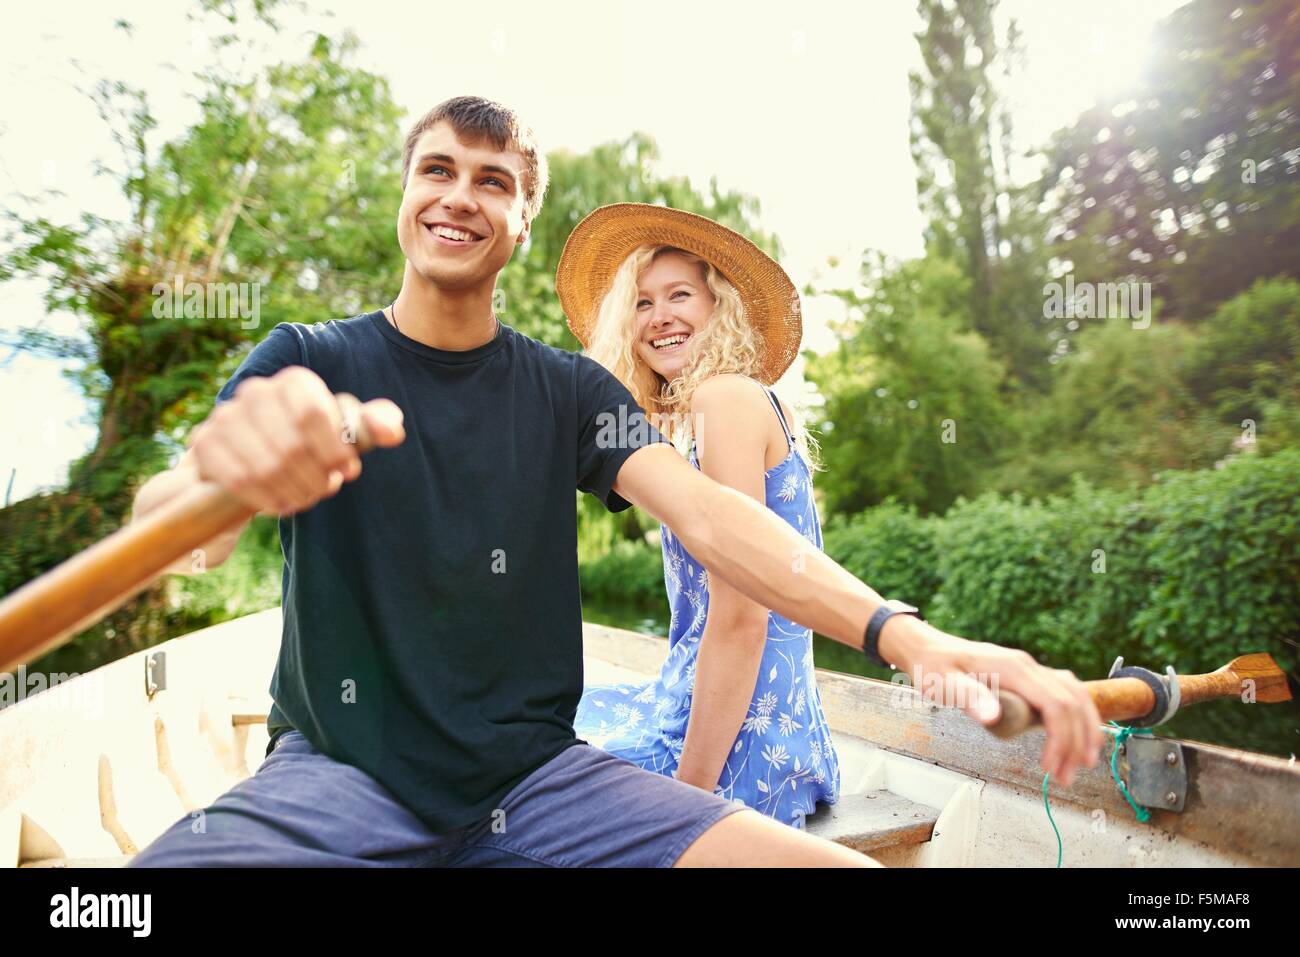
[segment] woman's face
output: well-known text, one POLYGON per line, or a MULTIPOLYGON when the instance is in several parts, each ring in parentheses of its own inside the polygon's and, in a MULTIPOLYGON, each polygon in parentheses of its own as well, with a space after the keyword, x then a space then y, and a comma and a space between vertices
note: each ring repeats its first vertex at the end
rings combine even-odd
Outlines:
POLYGON ((652 369, 669 382, 680 376, 693 357, 698 333, 702 332, 713 313, 716 302, 705 282, 702 265, 675 253, 666 253, 657 257, 639 279, 635 310, 637 352, 652 369))

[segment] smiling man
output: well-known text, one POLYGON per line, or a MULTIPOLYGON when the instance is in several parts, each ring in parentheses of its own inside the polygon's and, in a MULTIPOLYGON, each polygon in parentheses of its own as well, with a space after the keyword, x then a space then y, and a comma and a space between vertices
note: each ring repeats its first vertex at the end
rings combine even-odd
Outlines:
MULTIPOLYGON (((544 865, 869 864, 869 859, 673 779, 646 772, 576 739, 572 725, 583 684, 574 487, 592 493, 613 511, 637 504, 671 527, 708 568, 760 603, 859 649, 884 600, 820 553, 805 555, 804 540, 755 501, 699 475, 649 426, 625 388, 592 359, 543 345, 499 323, 491 310, 495 280, 540 211, 547 178, 544 156, 510 110, 464 96, 441 104, 419 121, 406 140, 397 234, 406 262, 401 290, 391 308, 341 321, 277 326, 239 367, 176 467, 153 478, 136 496, 140 516, 203 479, 219 482, 256 510, 281 515, 284 633, 272 685, 271 745, 260 769, 205 810, 202 829, 184 817, 134 860, 134 865, 544 865), (333 394, 353 393, 377 448, 361 465, 333 394)), ((944 634, 901 613, 871 632, 886 659, 943 673, 992 672, 1043 710, 1049 736, 1044 765, 1066 777, 1100 749, 1100 721, 1078 682, 1008 650, 944 634)), ((241 529, 206 547, 209 568, 229 556, 241 529)), ((992 718, 987 688, 967 708, 992 718)))

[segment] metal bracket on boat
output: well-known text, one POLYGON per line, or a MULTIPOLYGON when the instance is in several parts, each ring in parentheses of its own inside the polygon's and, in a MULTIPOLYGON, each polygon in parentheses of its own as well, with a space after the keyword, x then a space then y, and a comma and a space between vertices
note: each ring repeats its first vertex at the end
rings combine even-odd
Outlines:
POLYGON ((145 671, 146 693, 150 698, 158 691, 166 689, 166 653, 160 651, 147 655, 145 659, 145 671))
POLYGON ((1172 666, 1167 666, 1165 675, 1159 675, 1147 669, 1133 666, 1125 667, 1123 656, 1118 656, 1111 668, 1107 678, 1131 677, 1140 679, 1151 688, 1155 698, 1155 703, 1151 711, 1145 716, 1127 722, 1129 726, 1137 728, 1150 728, 1166 722, 1176 714, 1180 703, 1180 688, 1176 673, 1172 666))
POLYGON ((1121 754, 1117 768, 1132 799, 1142 806, 1182 812, 1186 797, 1188 776, 1184 753, 1180 743, 1171 740, 1144 735, 1135 735, 1127 738, 1121 747, 1121 754))

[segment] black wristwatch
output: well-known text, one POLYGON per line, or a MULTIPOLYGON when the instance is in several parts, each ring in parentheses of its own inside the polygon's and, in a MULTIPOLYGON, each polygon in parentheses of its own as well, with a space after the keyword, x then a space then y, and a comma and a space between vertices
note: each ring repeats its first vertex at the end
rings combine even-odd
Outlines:
POLYGON ((882 667, 891 667, 891 664, 881 658, 878 651, 878 644, 881 631, 886 621, 898 614, 911 615, 920 620, 924 620, 918 608, 899 601, 888 601, 871 616, 865 631, 863 652, 869 660, 882 667))

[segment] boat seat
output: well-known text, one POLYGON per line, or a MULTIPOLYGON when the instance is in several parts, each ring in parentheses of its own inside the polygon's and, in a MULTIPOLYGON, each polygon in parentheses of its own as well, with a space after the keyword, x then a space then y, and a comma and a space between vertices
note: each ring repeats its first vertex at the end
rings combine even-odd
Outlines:
POLYGON ((272 704, 272 698, 268 694, 257 697, 242 695, 230 695, 227 700, 231 711, 231 724, 235 726, 265 724, 272 704))
POLYGON ((842 795, 836 804, 822 807, 806 819, 806 830, 810 833, 862 852, 884 848, 920 844, 930 840, 941 809, 910 800, 887 790, 882 789, 860 793, 842 795))

